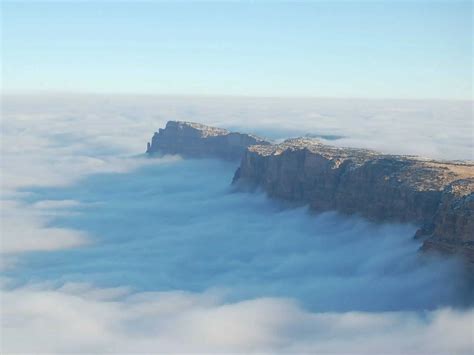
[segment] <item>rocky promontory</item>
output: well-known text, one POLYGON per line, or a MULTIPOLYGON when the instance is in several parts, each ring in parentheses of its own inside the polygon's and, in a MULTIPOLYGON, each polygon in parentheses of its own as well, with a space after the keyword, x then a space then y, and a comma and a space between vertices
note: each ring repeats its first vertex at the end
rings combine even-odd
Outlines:
POLYGON ((245 150, 252 145, 268 145, 271 143, 254 135, 231 132, 224 129, 207 126, 198 123, 179 121, 168 121, 165 128, 161 129, 153 135, 151 142, 147 146, 147 153, 174 154, 197 158, 212 157, 216 157, 228 160, 240 160, 245 150))
POLYGON ((279 144, 274 144, 257 137, 191 123, 171 121, 154 136, 148 152, 161 152, 196 157, 210 156, 228 159, 241 158, 240 166, 235 173, 233 184, 238 187, 258 187, 272 197, 309 205, 312 209, 320 211, 333 210, 348 214, 357 214, 375 221, 393 221, 414 223, 420 226, 416 236, 424 239, 422 250, 433 250, 464 255, 470 262, 474 263, 474 164, 469 162, 455 162, 437 161, 411 156, 388 155, 369 150, 328 146, 315 139, 301 138, 291 139, 279 144))

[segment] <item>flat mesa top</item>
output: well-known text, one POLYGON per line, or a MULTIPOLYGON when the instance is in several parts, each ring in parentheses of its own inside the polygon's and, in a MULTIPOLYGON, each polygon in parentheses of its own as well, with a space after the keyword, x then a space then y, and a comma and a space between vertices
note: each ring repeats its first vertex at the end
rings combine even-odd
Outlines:
POLYGON ((266 146, 256 145, 249 147, 249 150, 256 152, 262 155, 278 155, 287 150, 300 150, 305 149, 324 156, 328 158, 336 157, 339 158, 367 158, 380 155, 382 154, 372 150, 353 148, 345 148, 327 145, 314 138, 300 137, 302 138, 294 138, 288 139, 281 143, 266 146))
POLYGON ((294 151, 305 150, 320 156, 332 162, 334 168, 338 168, 345 161, 350 161, 355 166, 360 166, 366 163, 377 163, 382 164, 386 167, 387 179, 392 179, 412 186, 418 189, 440 190, 448 184, 458 180, 465 180, 457 182, 453 189, 455 193, 463 195, 474 191, 474 163, 467 161, 438 161, 414 156, 394 155, 384 154, 373 150, 330 146, 315 139, 305 137, 286 140, 280 144, 268 145, 255 145, 248 148, 250 152, 253 152, 261 156, 278 156, 287 151, 294 151))
POLYGON ((231 134, 247 136, 253 138, 262 144, 268 144, 269 142, 262 138, 252 134, 233 132, 229 131, 225 129, 206 125, 200 123, 185 121, 168 121, 166 127, 167 128, 174 128, 183 129, 190 128, 194 130, 199 131, 202 138, 221 136, 225 136, 231 134))
POLYGON ((203 137, 210 136, 215 136, 226 135, 230 133, 228 130, 220 128, 209 126, 202 124, 193 122, 181 121, 168 121, 166 128, 177 127, 182 129, 188 127, 200 131, 203 137))

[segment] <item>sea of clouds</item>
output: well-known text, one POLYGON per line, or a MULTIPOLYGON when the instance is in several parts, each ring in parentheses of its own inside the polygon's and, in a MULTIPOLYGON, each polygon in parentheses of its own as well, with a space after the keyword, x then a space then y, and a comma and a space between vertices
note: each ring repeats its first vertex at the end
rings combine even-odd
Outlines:
POLYGON ((309 134, 329 138, 332 144, 368 147, 391 153, 418 154, 434 158, 472 159, 472 102, 422 101, 315 100, 236 99, 110 96, 51 95, 47 96, 4 96, 2 108, 2 240, 1 257, 2 279, 2 317, 1 352, 50 353, 79 352, 225 352, 450 353, 470 353, 473 349, 472 331, 474 311, 469 302, 473 294, 458 260, 418 254, 419 242, 412 239, 416 226, 400 224, 373 224, 355 216, 349 217, 335 213, 313 214, 304 207, 290 208, 258 194, 238 193, 229 186, 236 164, 212 160, 185 160, 176 156, 150 160, 142 154, 152 134, 170 119, 183 119, 263 134, 277 140, 291 136, 309 134))

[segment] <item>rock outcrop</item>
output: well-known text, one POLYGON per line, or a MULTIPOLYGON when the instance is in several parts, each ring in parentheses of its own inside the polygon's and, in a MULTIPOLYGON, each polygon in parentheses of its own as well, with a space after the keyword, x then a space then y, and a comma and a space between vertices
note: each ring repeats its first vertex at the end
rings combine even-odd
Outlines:
POLYGON ((234 177, 234 184, 242 184, 262 188, 269 196, 291 201, 306 203, 316 210, 337 210, 343 213, 361 215, 367 218, 379 221, 390 221, 411 222, 421 226, 416 236, 427 238, 424 242, 423 250, 433 249, 445 252, 464 254, 474 264, 474 165, 466 162, 441 162, 408 156, 385 155, 369 150, 332 147, 311 139, 290 139, 280 144, 267 146, 252 146, 248 148, 234 177))
POLYGON ((241 163, 234 176, 233 184, 238 187, 257 187, 265 191, 269 196, 307 205, 316 210, 335 210, 348 214, 357 214, 376 221, 394 221, 415 223, 420 226, 415 237, 424 238, 423 250, 435 250, 463 255, 474 265, 474 164, 467 162, 449 162, 429 160, 411 156, 386 155, 370 150, 332 147, 313 139, 303 138, 291 139, 279 144, 273 144, 255 136, 231 132, 194 123, 169 121, 165 128, 156 133, 148 147, 147 153, 180 154, 191 157, 215 157, 227 159, 241 159, 241 163))
POLYGON ((209 157, 216 157, 228 160, 240 160, 246 148, 252 145, 268 145, 271 143, 254 135, 231 132, 224 129, 212 127, 196 123, 179 121, 169 121, 165 129, 161 129, 153 135, 151 142, 147 144, 147 153, 178 154, 188 157, 200 158, 209 157))

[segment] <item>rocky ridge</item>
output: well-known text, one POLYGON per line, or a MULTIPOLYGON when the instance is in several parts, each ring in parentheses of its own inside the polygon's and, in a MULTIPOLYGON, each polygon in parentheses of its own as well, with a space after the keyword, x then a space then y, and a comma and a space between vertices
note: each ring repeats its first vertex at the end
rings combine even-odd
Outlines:
POLYGON ((208 157, 216 157, 228 160, 240 160, 247 147, 258 144, 262 146, 271 144, 270 142, 253 135, 227 131, 227 130, 208 126, 197 123, 180 121, 169 121, 166 125, 165 129, 161 129, 153 135, 151 142, 147 146, 147 153, 178 154, 189 157, 199 158, 208 157))
POLYGON ((334 147, 326 145, 317 140, 309 138, 290 139, 280 144, 274 144, 257 137, 191 123, 170 121, 164 129, 155 134, 148 148, 149 153, 158 152, 200 157, 208 156, 229 159, 241 158, 240 166, 234 174, 233 184, 238 187, 258 187, 272 197, 294 202, 307 204, 314 210, 335 210, 348 214, 357 214, 376 221, 394 221, 415 223, 421 227, 415 236, 425 238, 422 249, 439 251, 464 255, 470 262, 474 264, 474 163, 438 161, 411 156, 386 155, 372 150, 334 147))

